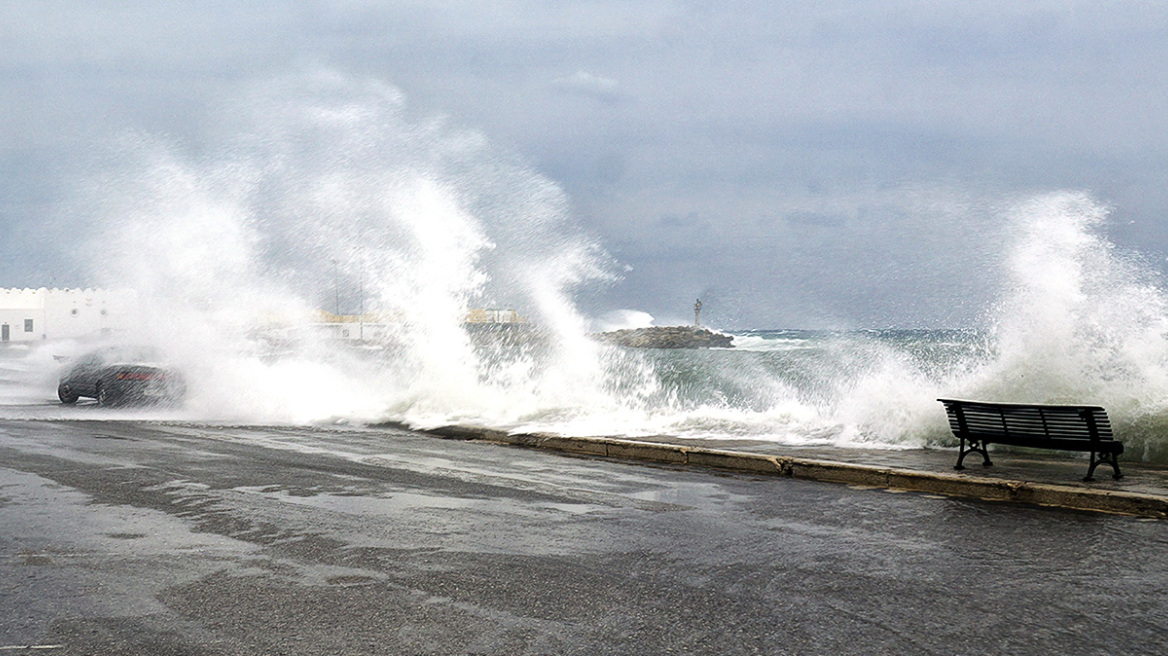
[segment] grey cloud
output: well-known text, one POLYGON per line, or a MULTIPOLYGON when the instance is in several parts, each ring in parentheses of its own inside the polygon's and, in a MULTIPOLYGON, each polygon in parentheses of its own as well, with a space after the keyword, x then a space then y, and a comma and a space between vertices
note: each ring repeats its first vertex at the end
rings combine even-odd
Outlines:
MULTIPOLYGON (((1122 246, 1152 253, 1168 252, 1164 149, 1168 149, 1168 77, 1160 70, 1168 55, 1168 9, 1153 3, 880 2, 770 3, 734 2, 419 2, 263 2, 153 3, 5 3, 0 12, 0 218, 15 236, 34 234, 64 190, 85 176, 89 148, 126 129, 162 135, 195 148, 210 131, 230 128, 208 120, 211 105, 292 71, 314 66, 378 79, 403 90, 407 109, 421 121, 436 116, 481 132, 500 148, 515 152, 565 188, 581 226, 633 269, 621 283, 589 300, 601 311, 618 305, 661 313, 706 288, 757 304, 735 315, 749 324, 811 321, 821 313, 860 323, 956 320, 942 300, 949 290, 994 283, 993 263, 982 257, 961 272, 935 255, 938 233, 972 240, 992 223, 981 208, 1020 193, 1066 187, 1088 189, 1129 220, 1109 229, 1122 246), (704 243, 676 243, 662 217, 689 217, 706 226, 704 243), (858 283, 840 262, 857 261, 874 252, 870 277, 858 283)), ((11 284, 39 284, 30 271, 52 271, 53 260, 38 244, 9 242, 0 272, 11 284)))
POLYGON ((604 101, 612 101, 618 99, 621 94, 620 86, 617 80, 601 76, 582 70, 571 75, 555 79, 552 84, 558 89, 590 97, 604 101))

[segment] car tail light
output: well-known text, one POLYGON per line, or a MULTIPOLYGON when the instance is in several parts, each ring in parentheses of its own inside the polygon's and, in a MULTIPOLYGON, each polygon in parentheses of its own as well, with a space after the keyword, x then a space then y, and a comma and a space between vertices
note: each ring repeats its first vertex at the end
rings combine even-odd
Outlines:
POLYGON ((119 372, 116 376, 116 380, 133 380, 137 381, 156 380, 165 380, 165 374, 158 372, 119 372))

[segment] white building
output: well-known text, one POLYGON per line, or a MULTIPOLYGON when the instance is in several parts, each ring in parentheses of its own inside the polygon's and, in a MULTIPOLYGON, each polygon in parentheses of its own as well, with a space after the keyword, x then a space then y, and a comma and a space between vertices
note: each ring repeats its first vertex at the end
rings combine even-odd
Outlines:
POLYGON ((136 324, 137 308, 137 294, 129 290, 76 289, 0 289, 0 343, 23 342, 58 339, 95 337, 128 330, 136 324))

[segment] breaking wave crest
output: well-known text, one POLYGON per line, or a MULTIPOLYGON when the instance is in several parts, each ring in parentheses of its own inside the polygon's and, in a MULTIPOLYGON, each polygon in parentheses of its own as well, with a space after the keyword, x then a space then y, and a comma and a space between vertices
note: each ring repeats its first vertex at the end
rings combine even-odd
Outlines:
MULTIPOLYGON (((613 278, 607 254, 572 221, 567 199, 557 185, 496 149, 479 133, 454 127, 440 119, 411 119, 400 91, 380 83, 318 73, 279 81, 243 100, 222 123, 226 136, 194 154, 140 135, 122 143, 121 164, 98 177, 79 201, 93 237, 84 252, 98 284, 137 290, 146 312, 141 329, 189 373, 191 394, 181 416, 192 420, 251 422, 398 421, 422 427, 461 421, 515 430, 547 430, 570 434, 649 434, 766 439, 795 443, 901 447, 949 442, 938 395, 1005 401, 1098 403, 1106 406, 1138 454, 1164 460, 1168 389, 1168 299, 1148 268, 1121 254, 1101 233, 1108 211, 1084 193, 1059 192, 1028 199, 1005 214, 997 239, 1006 247, 1001 288, 985 296, 987 324, 962 331, 805 332, 757 331, 736 336, 737 349, 700 352, 627 351, 595 342, 573 299, 579 291, 613 278), (514 309, 528 321, 508 325, 467 323, 474 308, 514 309)), ((610 315, 609 323, 646 322, 647 314, 610 315)))

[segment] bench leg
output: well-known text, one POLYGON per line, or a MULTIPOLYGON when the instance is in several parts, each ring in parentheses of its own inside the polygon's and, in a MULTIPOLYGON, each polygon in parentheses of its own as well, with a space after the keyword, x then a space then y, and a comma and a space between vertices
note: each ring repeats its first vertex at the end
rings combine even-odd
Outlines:
POLYGON ((956 464, 954 467, 955 470, 964 470, 963 461, 968 452, 965 447, 965 439, 960 437, 959 452, 959 456, 956 464))
POLYGON ((1085 482, 1091 482, 1095 480, 1093 476, 1096 467, 1100 464, 1107 464, 1113 468, 1113 479, 1120 480, 1123 476, 1119 468, 1117 454, 1113 452, 1106 454, 1101 458, 1097 458, 1096 452, 1092 451, 1090 455, 1090 460, 1089 469, 1087 475, 1083 480, 1085 482))
POLYGON ((970 440, 970 445, 967 449, 965 445, 967 441, 963 438, 960 438, 960 448, 958 461, 954 468, 956 470, 964 470, 963 461, 965 456, 972 452, 977 452, 982 454, 984 459, 983 466, 989 467, 993 464, 988 455, 988 449, 987 445, 979 440, 970 440))

